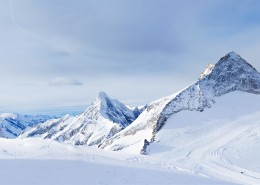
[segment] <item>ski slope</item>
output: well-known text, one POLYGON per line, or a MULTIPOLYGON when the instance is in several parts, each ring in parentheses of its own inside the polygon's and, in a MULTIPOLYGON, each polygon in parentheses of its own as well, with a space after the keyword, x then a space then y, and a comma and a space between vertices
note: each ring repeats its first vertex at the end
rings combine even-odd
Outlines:
POLYGON ((156 135, 155 142, 148 147, 149 153, 151 156, 163 159, 171 162, 175 166, 189 170, 195 173, 201 174, 237 183, 255 185, 260 183, 260 161, 258 157, 260 154, 260 105, 259 107, 260 97, 257 95, 249 94, 241 92, 233 92, 218 98, 218 99, 213 107, 202 112, 190 111, 184 111, 171 117, 167 122, 162 130, 156 135))
POLYGON ((67 185, 76 184, 74 185, 96 184, 101 185, 106 184, 123 185, 121 184, 132 185, 159 184, 166 185, 170 184, 187 185, 228 185, 232 183, 222 181, 197 175, 184 171, 182 172, 173 167, 169 168, 161 162, 148 156, 133 155, 125 154, 121 152, 110 152, 90 147, 61 144, 55 141, 49 140, 44 140, 40 138, 35 138, 31 139, 0 139, 0 172, 1 184, 6 185, 67 185))

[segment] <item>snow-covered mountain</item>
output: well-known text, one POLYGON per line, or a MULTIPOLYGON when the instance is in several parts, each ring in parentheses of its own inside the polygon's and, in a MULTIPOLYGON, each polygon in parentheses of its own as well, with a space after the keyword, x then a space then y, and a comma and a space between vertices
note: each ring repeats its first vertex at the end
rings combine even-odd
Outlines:
POLYGON ((58 134, 61 132, 75 120, 75 117, 68 115, 66 115, 61 118, 54 119, 50 119, 40 124, 34 126, 34 127, 26 129, 27 130, 23 131, 19 137, 20 138, 40 137, 44 139, 48 139, 53 138, 58 134))
POLYGON ((146 106, 132 109, 116 100, 111 99, 104 93, 100 93, 94 102, 81 114, 75 117, 67 115, 59 119, 52 119, 25 130, 17 140, 1 139, 0 155, 8 158, 19 157, 17 158, 32 156, 31 150, 37 149, 36 155, 58 158, 73 155, 72 159, 79 157, 84 159, 92 159, 95 163, 97 158, 104 159, 101 155, 109 156, 109 165, 114 158, 126 161, 126 167, 130 164, 140 164, 155 168, 163 168, 171 173, 179 170, 208 177, 212 177, 232 183, 253 185, 260 184, 260 162, 259 158, 260 152, 260 73, 236 53, 232 52, 222 58, 215 64, 209 64, 198 80, 186 88, 176 93, 152 102, 146 106), (69 144, 96 146, 94 147, 74 146, 69 144), (91 150, 96 151, 91 154, 91 150))
MULTIPOLYGON (((173 118, 181 112, 186 111, 195 111, 202 112, 207 109, 215 106, 215 102, 218 103, 219 98, 228 94, 232 94, 236 91, 243 92, 237 101, 245 100, 244 104, 247 100, 245 94, 249 93, 254 95, 255 101, 251 102, 256 105, 259 101, 260 87, 260 75, 255 68, 248 63, 237 54, 234 52, 230 52, 222 58, 214 65, 209 65, 196 82, 179 92, 164 98, 155 101, 149 104, 148 106, 132 124, 125 129, 103 142, 103 144, 99 147, 109 150, 115 150, 113 151, 122 150, 137 153, 147 153, 146 149, 148 145, 156 141, 156 135, 167 124, 169 118, 173 118)), ((260 111, 260 106, 256 106, 254 111, 260 111)), ((229 112, 232 110, 225 109, 225 105, 223 105, 222 109, 229 112)))
MULTIPOLYGON (((186 88, 172 95, 157 100, 142 108, 129 108, 119 101, 109 98, 105 93, 101 92, 93 103, 81 114, 75 117, 65 116, 60 119, 53 119, 46 122, 24 132, 19 138, 34 137, 39 137, 77 145, 95 145, 103 149, 116 151, 119 150, 136 153, 147 153, 147 146, 155 142, 159 142, 157 135, 168 124, 178 124, 176 123, 170 123, 170 120, 185 111, 192 112, 190 111, 202 112, 209 109, 214 110, 215 103, 220 106, 222 111, 216 114, 232 115, 230 106, 219 103, 221 97, 230 96, 225 102, 231 105, 235 105, 232 97, 236 97, 242 104, 237 106, 245 107, 247 101, 246 94, 252 94, 254 100, 250 104, 255 108, 248 111, 240 108, 241 112, 233 118, 244 115, 244 113, 251 113, 260 111, 260 106, 258 106, 260 90, 260 75, 256 69, 234 52, 230 52, 219 60, 215 65, 209 64, 204 72, 202 73, 197 81, 186 88), (243 93, 237 97, 235 92, 239 92, 243 93)), ((225 119, 228 117, 224 117, 220 119, 225 119)))
POLYGON ((49 117, 51 116, 46 116, 40 115, 36 116, 26 115, 22 115, 14 113, 3 113, 1 114, 0 115, 0 137, 7 138, 15 138, 20 135, 20 133, 26 129, 28 127, 32 127, 37 124, 42 123, 51 118, 49 117))
POLYGON ((144 108, 130 108, 126 106, 122 103, 117 100, 109 98, 104 92, 100 92, 98 96, 94 102, 86 109, 86 111, 75 117, 66 116, 60 119, 56 119, 50 120, 31 129, 22 134, 19 138, 34 137, 40 137, 45 138, 52 139, 62 142, 71 143, 77 145, 98 145, 102 143, 102 141, 111 137, 129 125, 137 118, 144 108))

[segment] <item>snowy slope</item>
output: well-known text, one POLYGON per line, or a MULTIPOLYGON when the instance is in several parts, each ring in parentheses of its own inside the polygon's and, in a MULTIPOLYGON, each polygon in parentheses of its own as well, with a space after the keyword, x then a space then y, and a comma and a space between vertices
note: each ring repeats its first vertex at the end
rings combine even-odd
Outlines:
POLYGON ((259 98, 260 90, 260 74, 247 62, 234 52, 231 52, 222 58, 214 65, 209 65, 205 71, 196 82, 185 89, 177 93, 151 103, 141 115, 128 127, 119 133, 104 142, 100 147, 109 150, 122 150, 135 153, 147 153, 146 148, 150 143, 154 142, 156 135, 163 127, 169 118, 174 116, 183 111, 195 111, 202 112, 207 109, 213 107, 215 102, 217 102, 220 97, 228 93, 232 94, 233 92, 238 91, 254 94, 259 98))
POLYGON ((50 118, 49 116, 37 115, 39 116, 23 115, 11 113, 3 113, 1 114, 0 115, 0 137, 7 138, 15 138, 20 135, 20 133, 26 129, 26 128, 31 127, 40 123, 44 122, 50 118))
POLYGON ((202 112, 192 111, 183 111, 168 119, 164 127, 156 134, 155 141, 147 147, 147 152, 152 156, 171 161, 173 165, 199 173, 242 184, 260 184, 260 161, 258 157, 260 153, 260 108, 259 104, 260 100, 260 96, 258 95, 241 92, 235 92, 221 96, 213 107, 202 112))
POLYGON ((24 131, 21 134, 18 138, 37 137, 43 138, 44 139, 48 139, 55 138, 55 135, 57 135, 64 130, 65 130, 65 128, 74 122, 76 118, 69 115, 66 115, 61 118, 54 119, 50 119, 46 121, 31 128, 28 128, 24 131))
POLYGON ((146 156, 138 156, 112 152, 108 152, 90 147, 61 144, 52 140, 45 140, 38 138, 29 138, 31 139, 14 140, 0 139, 0 166, 1 164, 0 172, 1 184, 6 185, 26 185, 30 184, 41 185, 81 185, 85 184, 98 185, 103 184, 126 185, 143 185, 147 184, 162 185, 169 185, 173 184, 182 185, 231 185, 234 183, 225 182, 215 179, 197 175, 191 173, 186 171, 180 171, 175 168, 169 168, 162 163, 146 156))
POLYGON ((98 96, 94 102, 86 109, 86 111, 76 117, 70 118, 69 119, 67 115, 59 120, 50 120, 45 123, 33 128, 22 134, 21 138, 32 137, 38 137, 52 139, 62 142, 75 144, 76 145, 96 145, 100 144, 103 140, 112 136, 129 125, 138 117, 142 110, 137 108, 131 109, 126 106, 122 103, 117 100, 111 99, 103 92, 100 92, 98 96))

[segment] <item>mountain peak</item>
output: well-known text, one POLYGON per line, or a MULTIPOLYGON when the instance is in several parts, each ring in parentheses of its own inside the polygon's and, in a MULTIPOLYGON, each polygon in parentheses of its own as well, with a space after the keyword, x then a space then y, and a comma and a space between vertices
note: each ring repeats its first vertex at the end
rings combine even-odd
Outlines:
MULTIPOLYGON (((240 64, 238 65, 244 64, 248 64, 240 55, 233 51, 228 53, 223 57, 221 58, 220 59, 215 65, 217 68, 220 64, 221 65, 224 63, 229 63, 234 66, 235 65, 240 64)), ((250 66, 252 67, 251 64, 250 66)))
POLYGON ((108 108, 108 103, 109 105, 112 103, 109 103, 115 101, 111 99, 105 92, 102 91, 98 93, 98 97, 97 97, 95 102, 94 103, 98 105, 101 112, 106 111, 108 108))
POLYGON ((252 66, 243 59, 240 55, 233 51, 232 51, 228 53, 218 61, 215 65, 213 64, 208 64, 208 65, 204 71, 205 72, 202 72, 199 78, 199 80, 209 75, 210 75, 213 70, 224 70, 227 68, 224 66, 228 66, 228 71, 230 71, 232 67, 232 69, 239 67, 244 66, 245 63, 248 67, 249 66, 254 69, 253 66, 252 66))
POLYGON ((98 98, 104 99, 102 98, 109 98, 107 94, 105 92, 101 91, 98 93, 98 98))
POLYGON ((233 75, 238 77, 239 76, 245 76, 246 74, 250 76, 250 74, 258 74, 257 70, 250 64, 238 54, 236 52, 232 51, 233 52, 230 52, 220 59, 215 65, 211 64, 209 64, 201 75, 200 74, 199 80, 206 78, 204 77, 208 77, 210 78, 214 75, 217 79, 217 77, 228 76, 233 75))
POLYGON ((225 65, 229 65, 230 67, 232 66, 234 68, 238 67, 249 68, 253 69, 254 71, 258 71, 250 64, 238 54, 236 52, 232 51, 233 52, 230 52, 220 59, 215 66, 218 67, 222 66, 223 64, 225 65))
POLYGON ((99 92, 97 97, 95 101, 89 106, 85 112, 86 115, 90 115, 90 117, 94 115, 98 115, 98 114, 107 119, 113 122, 118 124, 123 127, 126 127, 136 119, 136 114, 135 116, 134 111, 129 108, 121 102, 115 99, 110 98, 106 93, 101 91, 102 92, 99 92))
POLYGON ((235 60, 243 59, 242 58, 240 55, 233 51, 230 52, 223 57, 228 58, 235 60))
POLYGON ((260 91, 260 75, 254 67, 236 53, 234 52, 230 52, 220 59, 210 71, 210 72, 205 74, 202 79, 200 78, 201 83, 205 84, 205 88, 211 89, 213 94, 219 96, 232 91, 236 91, 236 90, 258 94, 260 91))
POLYGON ((109 104, 109 102, 113 101, 115 101, 111 99, 105 92, 101 91, 98 93, 98 95, 96 99, 96 103, 100 105, 103 109, 107 109, 107 104, 109 104))

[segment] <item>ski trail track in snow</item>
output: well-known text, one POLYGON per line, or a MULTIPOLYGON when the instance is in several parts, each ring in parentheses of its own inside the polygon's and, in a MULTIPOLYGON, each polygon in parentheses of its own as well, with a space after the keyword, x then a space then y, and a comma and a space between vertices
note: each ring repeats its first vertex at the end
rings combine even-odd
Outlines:
MULTIPOLYGON (((215 173, 219 175, 219 177, 226 177, 234 180, 234 182, 242 182, 245 184, 255 185, 260 184, 260 173, 255 172, 251 170, 246 169, 242 167, 236 166, 237 165, 231 163, 229 159, 225 156, 225 152, 228 148, 232 148, 232 146, 237 144, 237 142, 242 143, 240 142, 244 142, 244 144, 249 144, 247 139, 251 136, 253 131, 257 130, 257 127, 253 126, 248 129, 244 130, 236 137, 230 141, 226 144, 212 151, 203 161, 201 165, 202 165, 204 173, 208 171, 208 175, 212 174, 210 173, 215 173)), ((240 133, 236 131, 238 130, 233 130, 233 133, 240 133)), ((228 139, 224 137, 223 137, 223 139, 228 139)))

